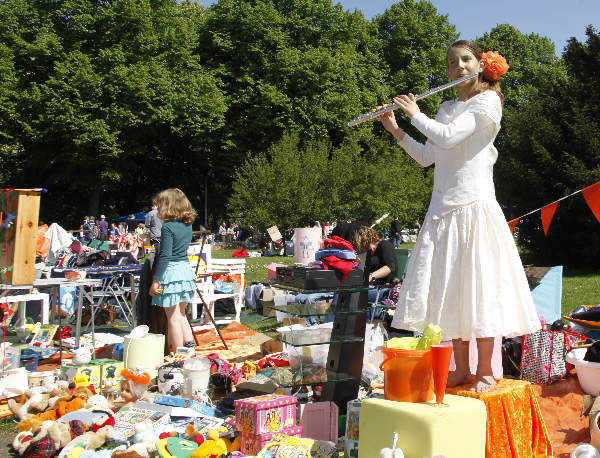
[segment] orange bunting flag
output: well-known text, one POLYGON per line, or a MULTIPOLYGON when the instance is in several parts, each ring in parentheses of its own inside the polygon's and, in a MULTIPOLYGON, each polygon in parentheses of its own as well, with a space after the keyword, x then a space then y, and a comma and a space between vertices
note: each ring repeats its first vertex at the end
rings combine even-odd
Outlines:
POLYGON ((582 188, 582 193, 590 209, 598 221, 600 222, 600 182, 597 183, 583 189, 582 188))
POLYGON ((507 222, 512 233, 514 233, 515 228, 518 223, 520 218, 517 218, 507 222))
POLYGON ((541 208, 541 217, 543 226, 544 234, 547 235, 548 230, 558 205, 558 201, 553 203, 552 203, 541 208))

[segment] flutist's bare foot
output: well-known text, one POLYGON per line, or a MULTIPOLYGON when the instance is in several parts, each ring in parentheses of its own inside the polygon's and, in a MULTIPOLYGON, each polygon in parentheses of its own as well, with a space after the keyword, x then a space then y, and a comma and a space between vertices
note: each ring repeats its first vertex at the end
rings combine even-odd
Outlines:
POLYGON ((459 371, 461 372, 455 371, 450 373, 448 377, 447 383, 446 387, 453 387, 462 385, 470 383, 472 380, 472 376, 469 370, 465 371, 459 371))
POLYGON ((477 374, 475 381, 469 390, 482 393, 483 392, 487 392, 493 390, 496 385, 496 381, 492 375, 483 375, 477 374))

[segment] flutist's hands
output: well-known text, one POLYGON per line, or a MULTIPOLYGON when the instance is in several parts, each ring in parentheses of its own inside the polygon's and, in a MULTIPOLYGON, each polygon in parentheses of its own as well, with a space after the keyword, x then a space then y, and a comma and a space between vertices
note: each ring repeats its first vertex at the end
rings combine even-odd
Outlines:
MULTIPOLYGON (((389 132, 399 141, 403 139, 405 134, 404 132, 397 124, 393 109, 382 114, 377 117, 380 121, 385 129, 389 132)), ((371 111, 375 112, 390 105, 386 105, 379 106, 371 111)))
POLYGON ((409 93, 408 95, 401 95, 397 97, 393 98, 394 102, 399 105, 399 107, 410 119, 416 114, 421 112, 416 102, 414 94, 409 93))

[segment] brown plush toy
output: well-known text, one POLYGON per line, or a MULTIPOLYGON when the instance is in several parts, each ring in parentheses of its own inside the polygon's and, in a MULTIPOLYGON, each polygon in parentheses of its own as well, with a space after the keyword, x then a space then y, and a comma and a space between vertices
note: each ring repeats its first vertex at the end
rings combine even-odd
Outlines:
POLYGON ((58 417, 61 417, 68 413, 79 410, 85 407, 85 402, 86 402, 83 398, 79 397, 75 397, 70 401, 62 399, 57 402, 57 409, 58 417))
POLYGON ((94 394, 89 388, 84 386, 74 388, 72 393, 72 397, 78 397, 86 401, 94 394))
POLYGON ((50 397, 49 393, 39 393, 35 394, 28 390, 24 392, 25 400, 23 403, 18 403, 11 399, 8 403, 9 408, 21 421, 38 413, 43 412, 47 409, 50 397))
POLYGON ((46 411, 29 418, 23 420, 19 422, 17 426, 17 430, 20 431, 35 430, 39 425, 45 421, 53 421, 57 419, 57 413, 55 408, 50 410, 46 411))
POLYGON ((79 410, 85 407, 85 400, 80 397, 75 397, 71 400, 65 399, 66 398, 59 399, 56 403, 56 408, 45 411, 30 418, 22 420, 17 426, 17 431, 25 431, 31 429, 39 422, 51 420, 56 420, 67 413, 79 410))

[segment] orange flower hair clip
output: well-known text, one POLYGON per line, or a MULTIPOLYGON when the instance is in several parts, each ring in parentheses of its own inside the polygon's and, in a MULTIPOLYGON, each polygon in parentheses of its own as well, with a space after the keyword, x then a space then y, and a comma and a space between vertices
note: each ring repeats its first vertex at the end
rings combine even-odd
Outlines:
POLYGON ((151 379, 149 373, 144 371, 143 368, 138 367, 134 369, 130 368, 124 368, 121 372, 121 376, 131 381, 136 384, 140 384, 147 385, 150 383, 151 379))
POLYGON ((486 64, 483 73, 484 77, 490 80, 495 81, 499 80, 501 76, 507 72, 510 68, 505 58, 497 51, 489 51, 482 54, 482 61, 486 64))

